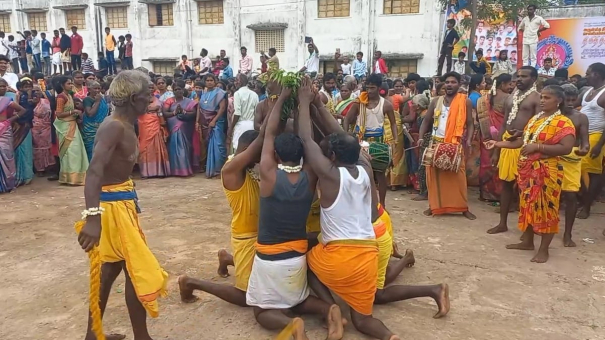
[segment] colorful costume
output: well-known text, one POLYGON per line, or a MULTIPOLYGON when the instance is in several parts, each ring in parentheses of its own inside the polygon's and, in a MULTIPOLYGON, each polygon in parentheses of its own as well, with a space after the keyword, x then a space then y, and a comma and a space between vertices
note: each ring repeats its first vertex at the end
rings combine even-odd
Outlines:
MULTIPOLYGON (((101 98, 97 111, 94 116, 90 116, 86 113, 83 114, 82 133, 82 137, 86 150, 89 162, 92 160, 94 143, 95 136, 98 129, 104 119, 108 116, 109 112, 109 106, 106 101, 105 98, 101 98)), ((95 99, 91 97, 84 97, 83 104, 85 108, 92 108, 95 103, 95 99)))
MULTIPOLYGON (((169 163, 171 168, 170 172, 172 176, 186 177, 194 174, 193 147, 194 125, 195 117, 185 117, 181 118, 176 115, 167 119, 167 123, 170 134, 168 145, 169 163)), ((166 100, 163 105, 166 111, 174 112, 179 104, 184 112, 196 112, 197 103, 189 98, 184 98, 178 102, 173 97, 166 100)))
MULTIPOLYGON (((559 229, 559 203, 563 178, 563 168, 558 157, 541 158, 541 154, 537 152, 525 157, 521 156, 518 165, 518 182, 520 194, 520 206, 518 227, 522 231, 531 226, 536 233, 557 233, 559 229)), ((533 136, 537 134, 535 143, 550 145, 558 144, 563 138, 570 135, 575 137, 575 127, 569 118, 558 113, 548 117, 534 116, 526 126, 524 133, 533 136), (540 125, 550 118, 550 123, 538 132, 540 125)))
MULTIPOLYGON (((57 118, 54 122, 59 142, 60 171, 59 178, 59 183, 74 185, 84 185, 85 177, 89 164, 88 159, 82 138, 77 124, 76 117, 72 116, 64 118, 57 118)), ((72 97, 62 92, 57 98, 57 112, 67 112, 74 110, 74 105, 72 97)))
POLYGON ((152 108, 156 111, 150 111, 138 117, 139 145, 139 153, 138 162, 140 169, 140 173, 143 178, 166 177, 170 175, 170 166, 169 157, 165 141, 168 136, 168 134, 164 126, 162 126, 163 120, 158 114, 158 111, 161 107, 161 103, 157 98, 153 98, 153 102, 149 105, 148 110, 152 108))
POLYGON ((365 141, 370 143, 369 152, 372 157, 371 163, 373 171, 385 172, 389 165, 391 160, 390 147, 386 144, 388 141, 385 132, 385 120, 383 108, 385 99, 381 96, 378 103, 373 109, 366 108, 369 100, 366 92, 363 92, 358 99, 359 103, 359 112, 355 128, 355 131, 360 141, 365 141))
POLYGON ((499 201, 502 187, 498 169, 492 165, 491 155, 494 151, 485 149, 484 142, 490 140, 497 140, 500 129, 504 122, 504 101, 497 103, 492 107, 490 103, 491 94, 482 97, 478 100, 477 109, 481 137, 480 152, 480 168, 479 173, 480 199, 487 201, 499 201))
POLYGON ((8 97, 0 97, 0 117, 3 121, 0 121, 0 193, 9 192, 14 189, 15 185, 16 168, 14 156, 12 127, 8 119, 11 110, 10 105, 12 103, 12 99, 8 97))
POLYGON ((52 115, 50 105, 48 100, 44 98, 40 98, 40 100, 34 111, 33 125, 32 129, 34 166, 35 166, 36 171, 43 172, 50 166, 56 163, 51 151, 52 141, 51 135, 52 129, 52 115))
POLYGON ((379 217, 373 224, 374 230, 376 234, 376 240, 378 244, 378 256, 377 289, 383 289, 385 284, 386 274, 387 269, 393 248, 393 236, 392 223, 389 214, 379 204, 379 217))
MULTIPOLYGON (((433 215, 436 215, 468 211, 467 194, 467 179, 465 169, 465 163, 463 159, 457 172, 441 170, 431 166, 426 167, 427 182, 429 195, 429 205, 433 215)), ((432 139, 434 143, 442 142, 457 145, 461 144, 465 128, 467 115, 466 108, 466 95, 462 94, 457 94, 452 101, 449 108, 445 106, 443 97, 439 98, 435 107, 432 139)))
POLYGON ((33 113, 34 107, 28 100, 28 95, 25 93, 18 93, 19 102, 21 106, 25 108, 26 112, 19 118, 12 123, 14 153, 16 169, 16 186, 19 186, 29 184, 33 178, 34 173, 33 168, 33 143, 31 129, 33 124, 34 112, 33 113))
MULTIPOLYGON (((394 114, 397 127, 397 136, 393 138, 389 119, 384 120, 384 131, 387 140, 392 140, 397 141, 392 151, 392 167, 388 168, 386 173, 387 177, 387 182, 389 186, 404 186, 408 184, 408 179, 409 169, 407 165, 407 154, 405 150, 406 142, 409 143, 405 137, 400 113, 395 110, 394 114)), ((395 106, 397 96, 393 96, 393 104, 396 110, 399 106, 395 106)))
POLYGON ((217 120, 214 127, 210 128, 209 124, 218 114, 221 102, 226 99, 226 92, 219 88, 216 88, 211 91, 204 92, 199 102, 200 111, 202 119, 202 137, 207 147, 206 170, 206 177, 213 177, 219 175, 227 157, 226 140, 226 135, 225 130, 227 118, 226 111, 217 120))

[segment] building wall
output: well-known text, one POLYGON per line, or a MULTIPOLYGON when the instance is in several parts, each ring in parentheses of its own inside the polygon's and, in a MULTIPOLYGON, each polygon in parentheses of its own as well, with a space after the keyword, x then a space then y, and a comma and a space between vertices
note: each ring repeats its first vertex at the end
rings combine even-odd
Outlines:
POLYGON ((383 0, 350 0, 350 13, 349 17, 329 18, 318 18, 318 0, 290 0, 281 2, 273 0, 223 0, 224 24, 199 24, 197 2, 190 0, 175 0, 173 7, 173 26, 150 27, 148 21, 148 5, 134 0, 0 0, 0 11, 10 11, 12 34, 30 28, 26 14, 17 10, 47 9, 48 35, 52 37, 52 30, 61 27, 66 27, 65 11, 56 7, 85 4, 86 29, 79 30, 85 41, 84 50, 96 59, 96 55, 103 43, 103 29, 107 24, 104 5, 126 5, 128 28, 121 29, 113 28, 112 32, 116 36, 132 33, 134 45, 134 65, 153 69, 153 60, 172 60, 176 61, 184 54, 193 57, 199 56, 201 48, 207 48, 211 57, 215 57, 221 49, 225 49, 233 68, 237 73, 240 46, 246 46, 254 59, 255 68, 261 65, 255 49, 255 32, 246 26, 264 24, 285 24, 284 39, 285 52, 278 54, 282 69, 297 70, 303 66, 308 54, 304 41, 304 36, 312 36, 323 60, 330 59, 338 47, 342 53, 352 56, 359 51, 363 52, 369 65, 374 50, 381 50, 383 54, 392 58, 418 58, 417 71, 423 75, 432 75, 436 67, 438 52, 438 42, 442 26, 437 0, 420 0, 420 13, 414 14, 392 15, 383 13, 383 0))

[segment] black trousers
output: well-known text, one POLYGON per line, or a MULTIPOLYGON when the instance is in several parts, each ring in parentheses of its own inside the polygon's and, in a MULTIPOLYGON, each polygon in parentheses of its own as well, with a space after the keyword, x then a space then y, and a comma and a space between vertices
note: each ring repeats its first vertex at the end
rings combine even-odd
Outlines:
POLYGON ((81 59, 81 55, 73 55, 72 53, 71 58, 72 70, 81 70, 81 65, 82 61, 81 59))
POLYGON ((437 75, 442 75, 442 72, 444 61, 447 60, 446 72, 450 72, 452 68, 453 61, 452 57, 453 47, 443 46, 441 49, 440 55, 438 60, 438 64, 437 75))

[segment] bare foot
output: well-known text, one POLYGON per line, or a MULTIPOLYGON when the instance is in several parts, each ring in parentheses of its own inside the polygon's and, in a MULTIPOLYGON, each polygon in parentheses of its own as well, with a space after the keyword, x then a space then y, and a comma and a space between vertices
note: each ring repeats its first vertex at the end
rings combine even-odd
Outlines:
POLYGON ((424 201, 428 200, 428 196, 427 195, 423 195, 419 194, 417 195, 410 200, 417 201, 424 201))
POLYGON ((342 339, 344 333, 344 329, 343 320, 340 308, 336 305, 332 305, 329 310, 328 317, 327 322, 328 320, 328 333, 327 340, 338 340, 342 339))
POLYGON ((414 266, 415 262, 414 253, 413 255, 413 250, 409 249, 406 249, 405 255, 402 260, 403 261, 406 263, 406 267, 410 268, 414 266))
POLYGON ((465 217, 470 220, 475 220, 476 218, 476 216, 469 211, 466 211, 462 213, 464 217, 465 217))
POLYGON ((225 249, 222 249, 218 251, 218 256, 219 266, 217 272, 219 276, 225 278, 230 276, 229 272, 228 271, 227 259, 229 258, 229 254, 228 253, 225 249))
POLYGON ((491 228, 486 232, 489 234, 495 234, 504 232, 508 231, 508 229, 506 225, 502 225, 500 224, 492 228, 491 228))
POLYGON ((576 247, 576 245, 574 241, 572 239, 571 235, 564 235, 564 237, 563 241, 564 247, 576 247))
POLYGON ((522 242, 517 244, 512 244, 506 245, 506 249, 527 250, 533 250, 535 249, 533 244, 529 244, 525 242, 522 242))
POLYGON ((183 275, 184 276, 179 276, 178 280, 179 288, 181 299, 182 302, 187 303, 192 303, 198 300, 198 296, 197 298, 194 294, 193 296, 193 290, 187 288, 186 286, 186 282, 189 278, 188 277, 183 275))
POLYGON ((446 284, 441 284, 440 287, 440 291, 438 297, 436 300, 439 310, 433 317, 434 318, 440 318, 444 316, 448 313, 450 309, 449 290, 449 286, 446 284))
POLYGON ((590 215, 590 210, 584 209, 583 209, 578 212, 576 217, 579 219, 587 219, 590 215))
POLYGON ((432 216, 433 214, 432 215, 432 211, 430 208, 426 210, 422 213, 426 216, 432 216))
MULTIPOLYGON (((402 259, 403 257, 404 256, 399 253, 398 244, 394 242, 393 241, 392 253, 392 257, 394 257, 398 259, 402 259)), ((604 232, 605 234, 605 231, 604 232)))
POLYGON ((544 252, 539 251, 531 260, 531 262, 539 263, 543 263, 547 262, 549 258, 549 254, 548 251, 544 252))
POLYGON ((292 336, 294 340, 309 340, 306 334, 305 327, 303 319, 296 317, 298 318, 294 318, 292 322, 293 326, 292 336))

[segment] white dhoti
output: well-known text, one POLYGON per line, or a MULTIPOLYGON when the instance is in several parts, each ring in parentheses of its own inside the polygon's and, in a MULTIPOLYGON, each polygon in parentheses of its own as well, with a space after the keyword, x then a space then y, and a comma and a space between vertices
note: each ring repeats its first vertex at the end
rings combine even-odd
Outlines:
POLYGON ((246 303, 250 306, 255 306, 265 309, 287 309, 298 305, 304 301, 309 296, 310 292, 307 281, 307 268, 306 255, 284 260, 271 261, 263 260, 255 256, 249 281, 246 297, 246 303))
POLYGON ((53 54, 52 55, 52 64, 55 65, 62 65, 61 56, 61 52, 57 52, 53 54))
POLYGON ((233 141, 232 139, 233 150, 236 150, 238 145, 239 139, 243 133, 250 130, 254 130, 254 122, 249 120, 239 120, 234 127, 233 134, 233 141))

